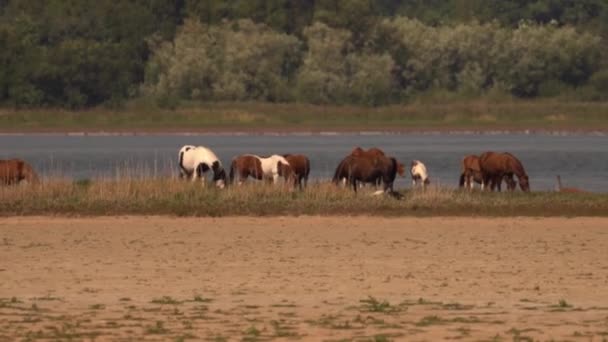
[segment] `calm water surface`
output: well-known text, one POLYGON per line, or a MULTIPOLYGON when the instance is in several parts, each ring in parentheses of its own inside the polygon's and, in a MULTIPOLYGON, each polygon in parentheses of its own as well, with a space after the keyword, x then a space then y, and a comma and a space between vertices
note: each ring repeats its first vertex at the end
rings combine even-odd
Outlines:
MULTIPOLYGON (((95 177, 115 177, 120 175, 169 176, 177 174, 177 152, 183 144, 204 145, 215 151, 225 165, 237 154, 250 153, 265 155, 276 153, 301 153, 310 157, 312 166, 311 177, 315 179, 329 179, 339 161, 356 146, 381 148, 390 155, 407 164, 413 159, 419 159, 426 164, 433 182, 448 186, 457 186, 460 169, 460 161, 463 155, 480 153, 487 150, 508 151, 516 155, 523 163, 529 176, 533 190, 554 190, 556 174, 560 174, 565 185, 578 187, 592 191, 608 192, 608 137, 599 135, 495 134, 399 134, 392 135, 369 134, 346 134, 342 135, 164 135, 118 136, 10 135, 0 136, 0 159, 17 157, 27 160, 45 177, 60 176, 81 179, 95 177)), ((410 186, 409 179, 398 179, 397 187, 410 186)))

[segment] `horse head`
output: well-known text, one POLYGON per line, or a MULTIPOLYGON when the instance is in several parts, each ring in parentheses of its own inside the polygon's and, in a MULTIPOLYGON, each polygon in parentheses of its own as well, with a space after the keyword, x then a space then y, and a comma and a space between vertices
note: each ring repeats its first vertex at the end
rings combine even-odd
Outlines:
POLYGON ((405 165, 399 162, 397 162, 397 172, 401 177, 405 177, 405 165))
POLYGON ((525 173, 524 175, 518 176, 518 179, 521 190, 525 192, 529 192, 530 191, 529 178, 525 173))
POLYGON ((222 189, 228 185, 228 178, 225 170, 218 161, 214 161, 212 165, 212 169, 214 173, 213 180, 218 188, 222 189))
POLYGON ((366 152, 360 147, 357 147, 353 149, 350 155, 353 156, 360 156, 366 152))

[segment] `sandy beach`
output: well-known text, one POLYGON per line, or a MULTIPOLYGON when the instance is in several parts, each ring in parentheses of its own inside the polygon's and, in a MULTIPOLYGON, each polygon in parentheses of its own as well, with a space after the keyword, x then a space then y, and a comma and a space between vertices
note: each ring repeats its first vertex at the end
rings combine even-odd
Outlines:
POLYGON ((515 339, 600 341, 608 336, 608 218, 404 218, 342 217, 211 218, 123 217, 83 218, 17 217, 0 219, 0 341, 25 339, 118 341, 137 340, 275 340, 434 341, 440 339, 503 341, 515 339))

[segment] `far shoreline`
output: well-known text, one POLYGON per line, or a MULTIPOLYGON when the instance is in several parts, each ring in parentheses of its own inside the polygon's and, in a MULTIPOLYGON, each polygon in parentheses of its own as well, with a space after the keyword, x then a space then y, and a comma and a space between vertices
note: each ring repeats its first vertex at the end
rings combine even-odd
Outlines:
POLYGON ((544 128, 384 128, 372 129, 340 128, 332 127, 331 129, 313 128, 227 128, 183 129, 179 128, 171 129, 41 129, 13 130, 0 130, 0 136, 123 136, 367 136, 390 135, 405 135, 409 134, 424 135, 554 135, 558 136, 585 135, 603 136, 608 135, 608 128, 593 129, 589 128, 548 129, 544 128))

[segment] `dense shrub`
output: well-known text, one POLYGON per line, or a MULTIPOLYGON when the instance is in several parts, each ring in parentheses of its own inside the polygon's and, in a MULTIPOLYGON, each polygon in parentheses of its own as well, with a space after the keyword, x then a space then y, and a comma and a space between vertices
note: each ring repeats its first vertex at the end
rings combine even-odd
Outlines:
POLYGON ((288 84, 297 67, 301 51, 299 40, 293 36, 278 33, 261 24, 256 24, 249 20, 240 20, 233 22, 225 22, 217 26, 204 25, 196 21, 187 21, 177 34, 174 41, 158 43, 153 49, 153 56, 147 66, 144 91, 147 95, 158 96, 176 95, 182 99, 205 100, 247 100, 284 101, 290 99, 291 95, 288 84))

